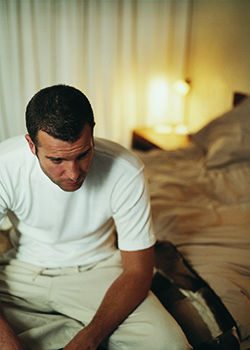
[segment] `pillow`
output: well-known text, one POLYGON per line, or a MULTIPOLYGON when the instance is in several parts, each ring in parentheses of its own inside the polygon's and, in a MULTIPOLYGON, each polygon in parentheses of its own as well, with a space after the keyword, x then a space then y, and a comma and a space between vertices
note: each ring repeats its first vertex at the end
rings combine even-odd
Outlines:
POLYGON ((250 160, 250 97, 245 99, 233 109, 210 122, 196 133, 190 135, 191 139, 206 152, 206 159, 205 163, 208 168, 220 167, 233 162, 238 162, 244 160, 250 160))

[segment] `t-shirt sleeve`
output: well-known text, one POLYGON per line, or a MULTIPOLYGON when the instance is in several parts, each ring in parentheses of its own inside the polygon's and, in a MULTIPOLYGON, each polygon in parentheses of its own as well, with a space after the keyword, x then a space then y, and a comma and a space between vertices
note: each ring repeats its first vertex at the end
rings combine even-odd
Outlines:
POLYGON ((125 172, 114 187, 111 201, 114 221, 116 226, 118 239, 118 248, 127 251, 132 251, 144 249, 151 247, 155 242, 155 236, 153 231, 151 213, 150 202, 147 182, 145 178, 143 166, 133 174, 125 172))

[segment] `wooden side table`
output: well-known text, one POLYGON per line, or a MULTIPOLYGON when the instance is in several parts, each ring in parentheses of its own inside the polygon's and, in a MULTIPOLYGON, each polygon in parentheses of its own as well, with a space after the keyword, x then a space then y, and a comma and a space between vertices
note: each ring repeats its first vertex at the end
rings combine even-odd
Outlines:
POLYGON ((188 135, 177 134, 173 132, 169 133, 162 133, 158 132, 152 127, 146 127, 142 128, 134 129, 132 136, 132 148, 146 151, 155 148, 167 150, 171 150, 187 146, 190 141, 188 135))

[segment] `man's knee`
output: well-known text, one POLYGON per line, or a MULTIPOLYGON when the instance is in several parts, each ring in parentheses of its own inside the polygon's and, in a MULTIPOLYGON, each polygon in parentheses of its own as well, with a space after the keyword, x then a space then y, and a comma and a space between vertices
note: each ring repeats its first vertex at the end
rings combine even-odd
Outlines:
POLYGON ((169 327, 159 326, 156 330, 155 326, 147 335, 144 339, 141 339, 141 349, 148 350, 156 349, 159 350, 190 350, 191 348, 183 332, 178 324, 172 325, 169 327))
POLYGON ((108 348, 111 350, 115 349, 128 350, 150 350, 154 349, 159 350, 187 350, 191 349, 182 330, 176 321, 172 317, 163 307, 162 305, 152 292, 144 301, 124 322, 113 334, 110 339, 108 348))
POLYGON ((184 334, 180 328, 177 328, 171 332, 162 330, 160 336, 159 334, 157 339, 155 336, 155 346, 154 348, 158 350, 190 350, 191 348, 184 334))
POLYGON ((143 345, 145 346, 140 347, 144 349, 170 350, 190 350, 191 348, 181 328, 178 324, 162 305, 159 301, 154 295, 150 295, 150 297, 148 300, 151 304, 151 312, 148 313, 149 316, 148 321, 144 330, 144 336, 143 345))
POLYGON ((169 331, 168 329, 157 329, 150 330, 144 334, 131 334, 131 337, 121 338, 115 339, 117 340, 113 342, 109 342, 109 346, 107 348, 110 350, 120 349, 123 350, 153 350, 151 349, 160 350, 192 350, 188 343, 185 336, 181 330, 177 326, 177 329, 169 331))

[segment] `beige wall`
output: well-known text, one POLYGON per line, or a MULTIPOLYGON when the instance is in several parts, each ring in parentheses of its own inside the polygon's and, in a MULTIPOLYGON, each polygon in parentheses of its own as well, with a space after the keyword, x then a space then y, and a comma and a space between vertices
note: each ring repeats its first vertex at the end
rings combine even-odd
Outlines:
POLYGON ((192 84, 192 88, 188 96, 187 111, 191 131, 195 131, 212 119, 231 108, 232 102, 233 91, 250 92, 250 0, 194 0, 193 7, 191 45, 189 62, 187 75, 191 78, 192 84))

